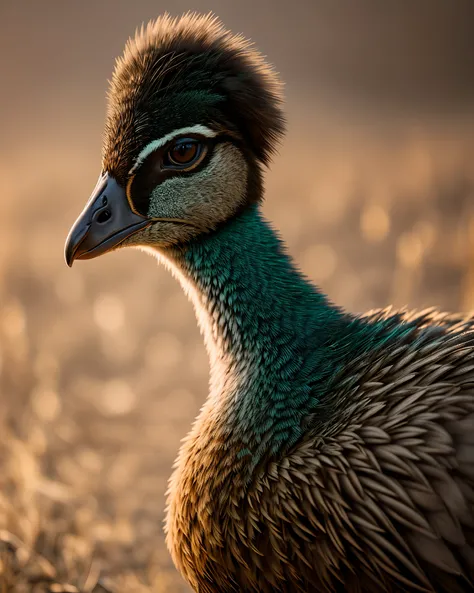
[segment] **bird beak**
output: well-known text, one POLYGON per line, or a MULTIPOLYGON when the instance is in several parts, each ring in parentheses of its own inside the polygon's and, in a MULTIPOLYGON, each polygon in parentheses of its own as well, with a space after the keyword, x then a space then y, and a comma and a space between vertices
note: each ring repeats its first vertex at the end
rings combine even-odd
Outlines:
POLYGON ((89 259, 94 258, 116 247, 128 237, 152 223, 150 220, 133 212, 130 207, 125 190, 111 177, 106 173, 100 177, 96 186, 86 206, 72 227, 67 238, 65 246, 65 255, 66 263, 71 267, 75 259, 89 259))

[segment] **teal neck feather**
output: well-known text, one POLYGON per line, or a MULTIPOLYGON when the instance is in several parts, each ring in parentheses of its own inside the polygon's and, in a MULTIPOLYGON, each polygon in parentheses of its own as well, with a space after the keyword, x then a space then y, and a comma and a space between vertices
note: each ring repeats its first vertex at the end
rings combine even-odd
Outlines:
POLYGON ((179 279, 194 305, 201 330, 204 336, 211 363, 210 394, 193 429, 194 437, 208 439, 225 447, 226 455, 232 451, 248 469, 243 473, 250 478, 252 470, 264 456, 280 455, 298 440, 309 425, 322 436, 343 423, 347 406, 363 406, 356 396, 346 397, 357 392, 357 385, 361 378, 350 371, 352 362, 372 351, 375 357, 382 356, 385 348, 392 348, 416 329, 416 324, 404 322, 399 314, 371 321, 345 313, 333 305, 297 269, 274 231, 261 215, 259 206, 252 205, 214 232, 202 235, 183 248, 160 250, 157 255, 179 279), (340 396, 343 384, 346 396, 340 396))
POLYGON ((168 250, 162 255, 181 282, 194 304, 211 361, 211 378, 210 407, 220 410, 219 415, 226 438, 237 440, 241 457, 250 456, 255 464, 268 451, 276 453, 284 446, 290 445, 300 437, 304 417, 319 404, 315 384, 321 383, 334 372, 338 359, 333 347, 335 336, 349 324, 351 319, 331 304, 296 268, 276 234, 262 216, 258 206, 253 205, 220 228, 193 241, 183 250, 168 250))

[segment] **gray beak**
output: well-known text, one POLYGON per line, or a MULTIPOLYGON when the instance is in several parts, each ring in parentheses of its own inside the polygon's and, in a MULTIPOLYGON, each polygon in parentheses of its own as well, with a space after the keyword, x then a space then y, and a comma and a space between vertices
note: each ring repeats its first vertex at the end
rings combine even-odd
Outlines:
POLYGON ((129 236, 151 224, 150 220, 133 212, 128 202, 125 190, 111 177, 104 173, 99 180, 86 206, 72 227, 67 238, 65 246, 65 258, 68 266, 72 266, 75 259, 89 259, 94 258, 116 247, 129 236))

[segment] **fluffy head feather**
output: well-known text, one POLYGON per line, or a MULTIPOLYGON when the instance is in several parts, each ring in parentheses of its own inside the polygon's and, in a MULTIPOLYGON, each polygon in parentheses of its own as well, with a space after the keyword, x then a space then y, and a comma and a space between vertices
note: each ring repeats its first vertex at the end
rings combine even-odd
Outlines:
POLYGON ((124 180, 138 153, 147 143, 177 128, 202 123, 230 131, 241 137, 245 146, 258 162, 266 164, 284 130, 284 118, 281 108, 281 85, 276 74, 247 40, 226 30, 217 18, 211 15, 204 16, 189 13, 180 18, 172 18, 166 14, 137 31, 135 38, 128 41, 123 56, 117 60, 109 91, 103 154, 103 168, 120 180, 124 180))

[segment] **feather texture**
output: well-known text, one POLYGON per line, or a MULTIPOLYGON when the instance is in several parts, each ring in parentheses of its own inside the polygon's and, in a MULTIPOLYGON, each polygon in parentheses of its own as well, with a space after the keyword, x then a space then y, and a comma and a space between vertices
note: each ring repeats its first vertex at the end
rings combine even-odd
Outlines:
POLYGON ((168 254, 177 275, 200 290, 194 297, 212 360, 211 394, 180 453, 169 490, 168 542, 176 564, 196 591, 208 593, 239 591, 323 592, 428 591, 450 592, 474 590, 474 338, 472 317, 448 316, 432 310, 417 313, 379 310, 357 318, 343 313, 326 301, 293 267, 276 237, 257 211, 243 213, 226 228, 190 248, 187 255, 168 254))
POLYGON ((123 55, 117 60, 110 87, 103 151, 103 168, 119 180, 124 180, 141 148, 151 141, 162 136, 164 132, 209 120, 218 126, 231 127, 243 136, 248 150, 262 163, 268 162, 284 130, 284 118, 281 108, 281 85, 274 71, 248 41, 241 36, 231 34, 215 16, 189 13, 180 18, 172 18, 166 14, 138 30, 134 38, 129 40, 123 55))

